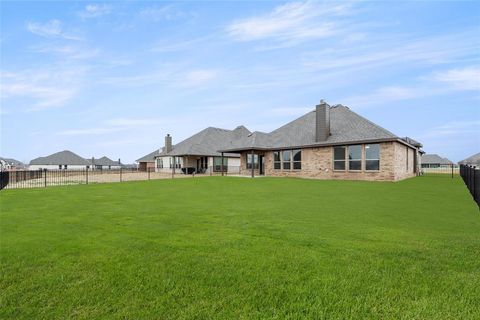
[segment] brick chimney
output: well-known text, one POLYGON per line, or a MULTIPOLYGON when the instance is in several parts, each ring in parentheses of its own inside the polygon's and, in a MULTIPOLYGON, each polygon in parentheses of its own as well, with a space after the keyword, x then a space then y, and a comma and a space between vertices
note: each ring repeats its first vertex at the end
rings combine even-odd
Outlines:
POLYGON ((168 133, 165 137, 165 152, 167 152, 167 153, 171 151, 172 151, 172 137, 168 133))
POLYGON ((330 135, 330 107, 322 98, 319 105, 316 106, 316 142, 322 142, 327 140, 330 135))

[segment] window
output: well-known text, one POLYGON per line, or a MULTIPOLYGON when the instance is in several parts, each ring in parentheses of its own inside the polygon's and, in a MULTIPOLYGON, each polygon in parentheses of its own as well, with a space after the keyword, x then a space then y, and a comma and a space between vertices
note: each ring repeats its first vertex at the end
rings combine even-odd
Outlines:
POLYGON ((362 169, 362 146, 360 145, 353 145, 348 147, 349 171, 358 171, 362 169))
POLYGON ((334 170, 345 170, 346 168, 346 147, 344 146, 337 146, 335 147, 334 148, 334 170))
POLYGON ((163 159, 161 158, 157 158, 156 161, 157 169, 162 169, 163 167, 163 159))
POLYGON ((253 167, 254 169, 258 169, 259 168, 258 155, 256 154, 253 155, 253 162, 252 159, 252 154, 250 153, 246 155, 247 161, 247 169, 252 169, 252 161, 253 163, 253 167))
POLYGON ((380 157, 380 145, 378 144, 367 144, 365 147, 365 170, 370 171, 378 171, 379 169, 380 157))
POLYGON ((66 170, 67 169, 67 165, 64 165, 64 169, 66 170))
POLYGON ((181 161, 180 157, 176 157, 175 160, 176 158, 176 168, 181 168, 181 161))
POLYGON ((291 158, 292 160, 291 154, 292 154, 291 150, 285 150, 282 152, 283 158, 283 169, 286 170, 290 170, 291 168, 291 158))
POLYGON ((298 150, 292 150, 293 156, 293 169, 298 170, 302 169, 301 168, 301 150, 297 149, 298 150))
POLYGON ((169 168, 172 169, 173 167, 173 158, 171 157, 169 157, 169 168))
POLYGON ((281 168, 281 164, 280 151, 275 151, 273 152, 274 160, 274 169, 280 170, 281 168))
POLYGON ((63 169, 62 168, 62 165, 59 165, 59 170, 63 169))
MULTIPOLYGON (((217 172, 221 172, 222 170, 222 157, 214 157, 213 162, 214 160, 214 166, 213 170, 217 172)), ((228 158, 224 157, 223 160, 224 160, 223 163, 224 170, 222 171, 226 172, 228 167, 228 158)))

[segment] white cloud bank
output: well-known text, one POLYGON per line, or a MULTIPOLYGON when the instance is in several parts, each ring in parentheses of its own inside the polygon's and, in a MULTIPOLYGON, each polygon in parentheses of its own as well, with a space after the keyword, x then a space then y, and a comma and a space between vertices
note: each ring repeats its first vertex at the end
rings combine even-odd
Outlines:
POLYGON ((251 41, 269 39, 284 43, 286 45, 298 43, 309 39, 329 37, 337 32, 338 23, 334 19, 335 17, 346 14, 350 11, 351 7, 348 3, 340 4, 336 3, 294 2, 278 6, 271 12, 264 15, 238 20, 227 26, 226 30, 229 36, 238 41, 251 41))

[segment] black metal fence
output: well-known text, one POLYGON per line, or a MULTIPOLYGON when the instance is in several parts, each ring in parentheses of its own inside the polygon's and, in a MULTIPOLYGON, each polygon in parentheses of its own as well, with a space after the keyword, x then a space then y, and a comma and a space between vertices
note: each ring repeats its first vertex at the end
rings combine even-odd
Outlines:
POLYGON ((219 175, 237 175, 241 172, 239 167, 228 166, 224 168, 224 173, 217 171, 215 167, 206 168, 201 172, 190 170, 175 169, 156 171, 152 168, 145 170, 140 170, 137 168, 124 169, 126 168, 103 170, 93 170, 89 169, 79 170, 49 170, 45 169, 41 170, 3 171, 0 172, 0 189, 10 189, 33 188, 68 185, 133 181, 161 179, 196 177, 219 175))
POLYGON ((468 189, 478 206, 480 207, 480 169, 474 166, 464 165, 460 165, 460 174, 468 189))
POLYGON ((422 175, 441 174, 445 174, 452 175, 459 174, 459 166, 456 164, 446 164, 442 165, 438 165, 436 166, 430 165, 423 165, 420 169, 421 176, 422 175))

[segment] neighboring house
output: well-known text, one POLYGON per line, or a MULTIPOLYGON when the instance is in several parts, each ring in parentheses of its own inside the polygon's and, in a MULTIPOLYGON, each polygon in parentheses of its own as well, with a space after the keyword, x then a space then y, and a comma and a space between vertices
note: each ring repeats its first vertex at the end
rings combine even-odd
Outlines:
POLYGON ((222 154, 217 150, 230 146, 232 142, 246 138, 251 132, 243 126, 239 126, 233 130, 229 130, 211 127, 205 129, 175 145, 172 145, 172 138, 168 133, 165 139, 165 145, 159 154, 154 155, 155 161, 155 170, 158 172, 170 172, 176 169, 183 172, 192 172, 203 173, 212 171, 215 172, 221 172, 223 167, 223 172, 234 172, 238 173, 240 168, 240 155, 237 153, 223 153, 223 166, 222 163, 222 154))
POLYGON ((330 106, 322 100, 316 109, 285 125, 269 133, 254 132, 231 141, 230 145, 223 148, 217 148, 223 153, 241 153, 241 174, 275 176, 284 176, 329 179, 373 180, 395 181, 415 176, 419 171, 419 159, 422 145, 411 138, 401 138, 353 112, 347 107, 340 105, 330 106))
POLYGON ((480 168, 480 153, 477 153, 459 162, 459 164, 470 165, 479 166, 480 168))
POLYGON ((0 170, 3 171, 9 171, 20 170, 24 170, 26 166, 21 162, 15 159, 11 158, 6 158, 0 157, 0 170))
POLYGON ((120 159, 118 161, 114 161, 105 156, 102 157, 98 159, 94 158, 88 160, 93 170, 107 170, 120 169, 122 166, 120 159))
POLYGON ((47 169, 51 170, 53 169, 74 170, 90 168, 91 165, 89 161, 78 155, 68 150, 64 150, 45 157, 40 157, 30 161, 29 170, 47 169))
POLYGON ((149 170, 151 171, 155 171, 155 156, 159 155, 161 153, 158 149, 136 160, 138 164, 138 169, 141 171, 145 171, 149 170))
POLYGON ((450 168, 453 164, 453 162, 446 158, 443 158, 436 154, 423 154, 421 158, 421 168, 446 168, 446 167, 450 168))

